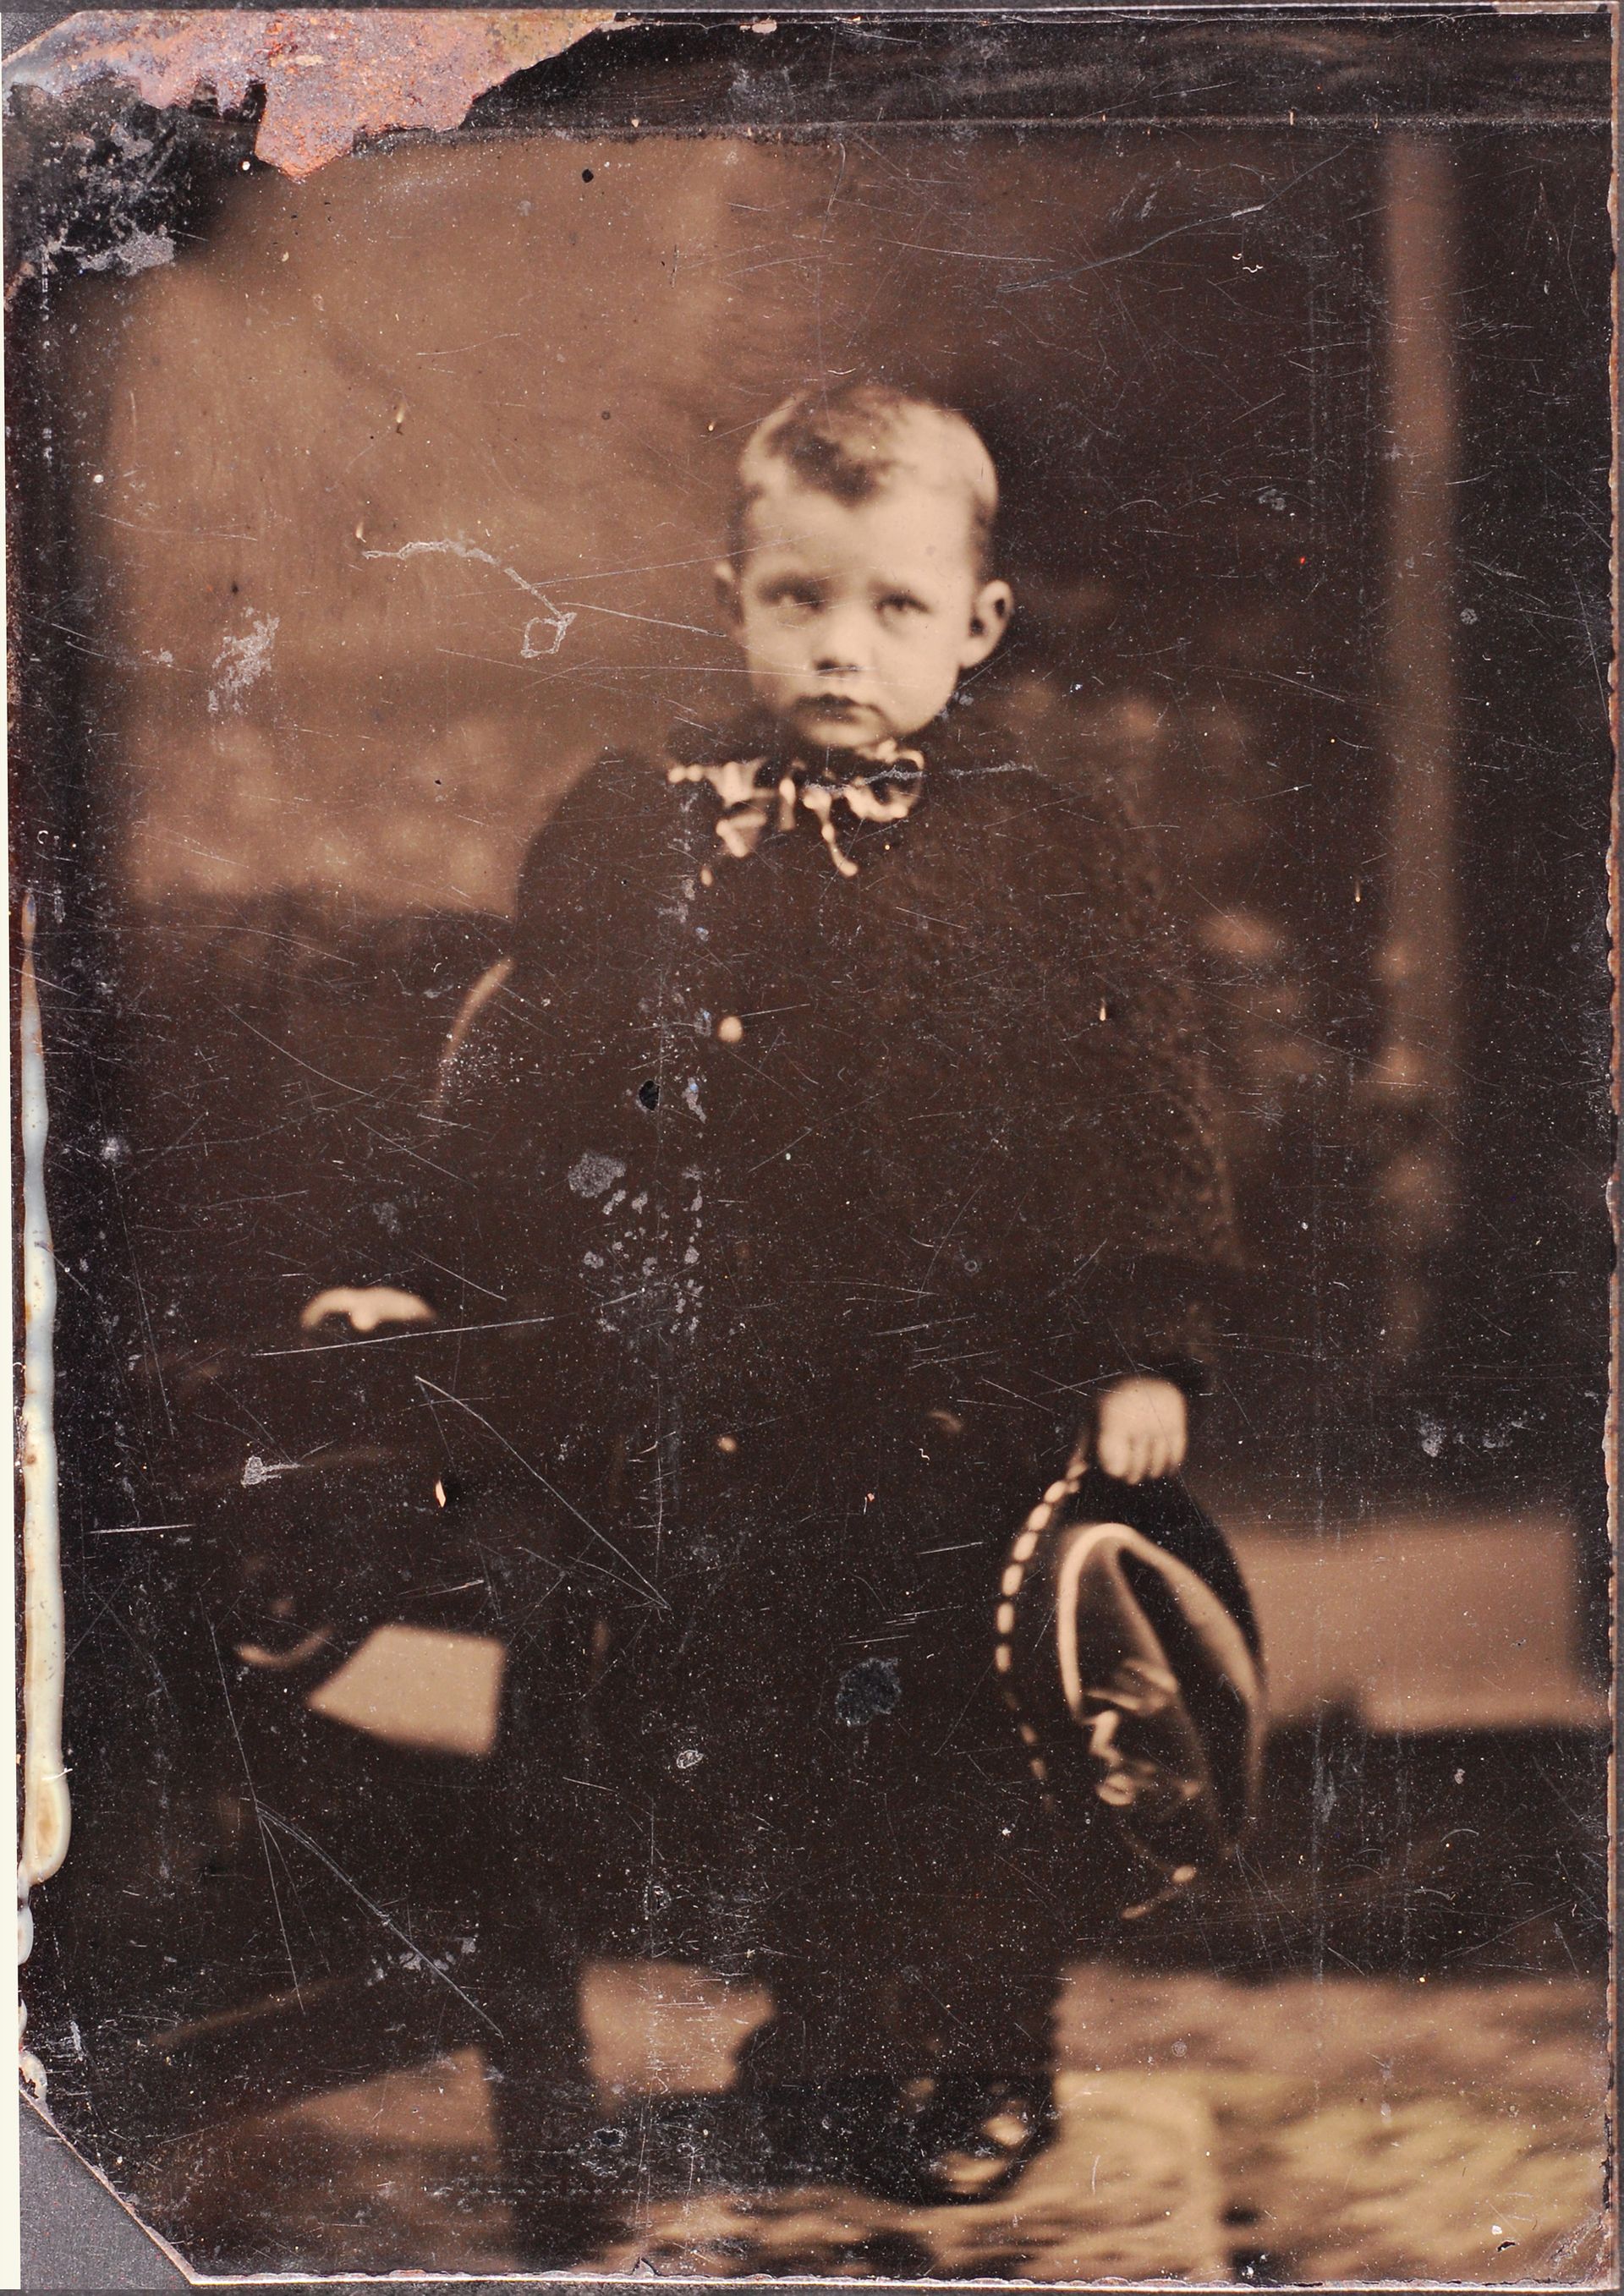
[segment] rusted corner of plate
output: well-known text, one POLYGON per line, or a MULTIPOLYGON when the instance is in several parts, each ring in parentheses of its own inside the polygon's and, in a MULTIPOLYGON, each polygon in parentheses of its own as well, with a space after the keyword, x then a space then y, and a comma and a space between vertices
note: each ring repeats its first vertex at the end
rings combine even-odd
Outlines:
POLYGON ((372 137, 403 130, 441 131, 457 127, 478 97, 512 75, 557 55, 584 37, 622 21, 611 9, 515 9, 484 11, 429 10, 240 12, 85 12, 62 21, 19 51, 4 68, 5 95, 27 86, 60 98, 109 78, 130 84, 141 100, 160 109, 188 106, 210 94, 223 112, 241 109, 258 89, 265 98, 255 144, 256 157, 299 181, 372 137))

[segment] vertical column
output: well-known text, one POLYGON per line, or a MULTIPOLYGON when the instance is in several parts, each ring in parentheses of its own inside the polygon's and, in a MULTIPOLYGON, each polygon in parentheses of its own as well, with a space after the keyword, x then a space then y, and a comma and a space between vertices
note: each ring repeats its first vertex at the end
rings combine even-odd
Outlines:
POLYGON ((1453 302, 1456 215, 1450 153, 1441 136, 1406 134, 1389 144, 1386 170, 1387 409, 1387 582, 1384 676, 1389 782, 1382 847, 1386 917, 1378 971, 1387 1005, 1382 1047, 1366 1087, 1375 1130, 1375 1216, 1383 1268, 1382 1341, 1390 1358, 1409 1356, 1426 1336, 1435 1265, 1456 1225, 1459 1190, 1452 1144, 1458 1097, 1458 934, 1456 907, 1455 749, 1456 727, 1453 483, 1458 447, 1453 302))

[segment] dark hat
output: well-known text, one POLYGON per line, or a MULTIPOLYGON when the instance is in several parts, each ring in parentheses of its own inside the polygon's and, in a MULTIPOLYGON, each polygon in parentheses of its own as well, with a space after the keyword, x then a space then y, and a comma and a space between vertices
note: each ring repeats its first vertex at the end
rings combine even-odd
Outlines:
MULTIPOLYGON (((1127 1521, 1099 1520, 1095 1507, 1079 1504, 1079 1474, 1050 1487, 1027 1518, 1010 1551, 1000 1589, 994 1662, 1036 1775, 1057 1816, 1108 1822, 1160 1883, 1150 1901, 1184 1888, 1233 1851, 1256 1810, 1265 1712, 1263 1679, 1246 1626, 1204 1574, 1127 1521)), ((1128 1918, 1149 1909, 1141 1903, 1124 1909, 1128 1918)))

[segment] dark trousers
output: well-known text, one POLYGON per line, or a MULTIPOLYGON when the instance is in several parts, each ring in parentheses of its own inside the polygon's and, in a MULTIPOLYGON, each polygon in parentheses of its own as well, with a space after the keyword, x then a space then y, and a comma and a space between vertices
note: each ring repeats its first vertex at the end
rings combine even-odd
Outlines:
MULTIPOLYGON (((943 2065, 1035 2071, 1047 2061, 1050 2015, 1062 1966, 1117 1934, 1123 1909, 1154 1889, 1097 1802, 1059 1810, 1046 1804, 999 1692, 990 1657, 1003 1538, 959 1545, 928 1529, 912 1544, 956 1550, 906 1567, 866 1557, 745 1553, 726 1586, 669 1568, 668 1604, 603 1596, 601 1574, 554 1637, 517 1654, 504 1735, 507 1821, 545 1842, 558 1927, 582 1952, 688 1958, 771 1989, 777 2013, 748 2052, 750 2078, 808 2081, 862 2070, 910 2079, 943 2065), (839 1579, 819 1601, 818 1569, 839 1579)), ((1177 1481, 1132 1489, 1095 1474, 1079 1498, 1099 1519, 1129 1521, 1200 1570, 1244 1620, 1245 1595, 1218 1533, 1177 1481)), ((947 1521, 976 1519, 965 1504, 947 1521)))

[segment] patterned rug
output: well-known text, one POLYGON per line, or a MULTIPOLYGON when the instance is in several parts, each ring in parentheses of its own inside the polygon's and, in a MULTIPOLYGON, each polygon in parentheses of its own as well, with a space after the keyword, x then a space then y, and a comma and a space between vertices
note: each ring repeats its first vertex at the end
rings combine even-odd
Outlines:
MULTIPOLYGON (((731 2052, 766 2005, 685 1967, 599 1965, 586 1999, 605 2114, 628 2131, 621 2234, 599 2243, 575 2268, 587 2275, 1003 2278, 1044 2283, 1173 2277, 1206 2284, 1379 2280, 1604 2285, 1609 2260, 1603 2207, 1605 2032, 1603 1988, 1581 1977, 1465 1981, 1292 1978, 1262 1984, 1092 1967, 1073 1973, 1061 2017, 1058 2141, 1001 2200, 971 2207, 906 2210, 834 2188, 742 2190, 706 2161, 707 2115, 686 2107, 681 2163, 655 2139, 667 2100, 714 2096, 720 2129, 731 2052)), ((469 2050, 219 2128, 173 2148, 142 2182, 143 2213, 200 2268, 219 2272, 424 2269, 489 2276, 519 2269, 506 2212, 494 2196, 491 2124, 482 2059, 469 2050)))

